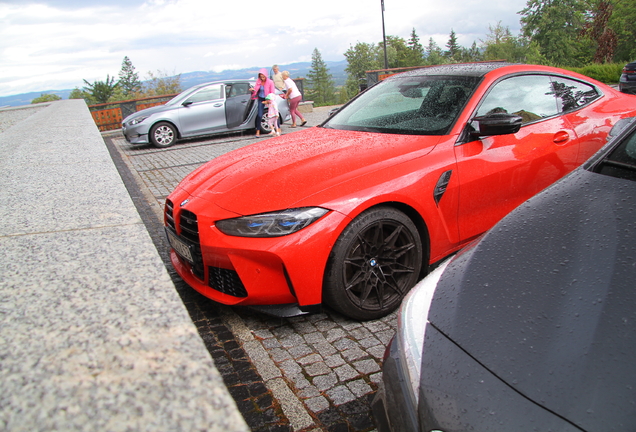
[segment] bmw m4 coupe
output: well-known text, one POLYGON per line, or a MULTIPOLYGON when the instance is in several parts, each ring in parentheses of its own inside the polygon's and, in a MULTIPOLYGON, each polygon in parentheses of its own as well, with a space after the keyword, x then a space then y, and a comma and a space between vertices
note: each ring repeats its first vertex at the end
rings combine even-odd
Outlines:
POLYGON ((173 267, 188 284, 207 297, 224 304, 249 306, 284 317, 315 311, 325 304, 352 318, 362 320, 377 319, 396 309, 407 292, 426 274, 431 266, 485 232, 515 207, 576 168, 605 144, 609 132, 619 120, 636 114, 636 99, 584 76, 555 68, 494 62, 427 67, 395 75, 364 91, 319 126, 257 143, 218 157, 188 175, 166 199, 165 220, 173 267))

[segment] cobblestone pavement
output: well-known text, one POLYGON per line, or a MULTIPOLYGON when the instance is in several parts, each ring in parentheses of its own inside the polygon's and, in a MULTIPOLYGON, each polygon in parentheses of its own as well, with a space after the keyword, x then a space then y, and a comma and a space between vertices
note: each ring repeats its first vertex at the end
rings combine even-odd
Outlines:
MULTIPOLYGON (((251 133, 185 141, 166 149, 157 149, 149 146, 135 147, 127 144, 119 132, 104 137, 112 157, 158 249, 197 328, 240 411, 253 431, 371 431, 375 429, 370 408, 370 403, 381 378, 381 361, 387 344, 395 332, 396 322, 395 313, 377 321, 363 322, 353 321, 327 308, 322 313, 290 318, 274 318, 243 308, 220 305, 200 295, 181 280, 169 264, 168 247, 163 230, 162 211, 164 200, 183 177, 205 162, 226 152, 255 142, 251 133)), ((309 125, 317 125, 327 116, 328 108, 315 108, 314 112, 305 114, 309 125)), ((292 133, 297 130, 283 124, 283 133, 292 133)))

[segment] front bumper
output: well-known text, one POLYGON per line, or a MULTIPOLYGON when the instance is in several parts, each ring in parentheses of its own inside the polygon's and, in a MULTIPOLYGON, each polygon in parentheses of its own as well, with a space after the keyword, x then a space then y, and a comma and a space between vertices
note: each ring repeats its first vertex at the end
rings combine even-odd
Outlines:
POLYGON ((372 410, 378 432, 411 431, 417 431, 417 408, 408 379, 406 370, 401 364, 398 338, 394 337, 387 348, 387 354, 382 367, 382 381, 372 403, 372 410))
POLYGON ((132 126, 127 127, 122 123, 122 132, 127 142, 131 144, 149 144, 148 135, 148 131, 146 127, 132 126))
POLYGON ((300 312, 316 310, 316 305, 322 304, 322 286, 325 267, 338 234, 335 229, 344 222, 345 217, 333 210, 311 225, 293 234, 281 237, 267 238, 244 238, 225 235, 216 228, 215 221, 234 216, 210 203, 190 197, 179 189, 168 198, 166 206, 167 232, 173 234, 170 258, 174 268, 184 281, 201 294, 217 302, 229 305, 297 305, 300 312), (185 228, 185 221, 196 219, 196 237, 191 236, 191 227, 185 228), (173 203, 184 203, 187 197, 191 200, 182 207, 173 203))

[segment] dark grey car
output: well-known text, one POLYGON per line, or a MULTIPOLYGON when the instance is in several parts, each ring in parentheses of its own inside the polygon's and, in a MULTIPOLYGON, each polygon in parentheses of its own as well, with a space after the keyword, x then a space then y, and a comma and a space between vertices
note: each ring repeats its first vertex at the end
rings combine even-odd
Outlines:
MULTIPOLYGON (((181 93, 163 105, 142 110, 125 118, 122 123, 122 131, 127 141, 132 144, 152 144, 157 147, 167 147, 173 145, 178 139, 253 129, 257 127, 265 134, 271 132, 265 115, 260 123, 256 126, 257 101, 251 99, 251 89, 256 81, 252 80, 229 80, 208 83, 195 86, 181 93)), ((288 103, 277 94, 276 99, 281 124, 290 118, 288 103)))
POLYGON ((439 267, 413 289, 400 309, 397 335, 391 343, 383 367, 383 382, 372 405, 379 431, 636 431, 636 369, 633 364, 636 342, 636 124, 634 120, 586 164, 516 209, 478 240, 439 267))
POLYGON ((636 61, 627 64, 623 69, 619 81, 619 89, 621 92, 635 94, 636 96, 636 61))

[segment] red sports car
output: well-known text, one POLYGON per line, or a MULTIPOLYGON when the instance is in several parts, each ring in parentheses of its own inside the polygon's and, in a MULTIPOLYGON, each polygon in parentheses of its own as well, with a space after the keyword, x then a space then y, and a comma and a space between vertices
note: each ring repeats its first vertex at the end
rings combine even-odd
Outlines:
POLYGON ((428 272, 428 267, 454 252, 491 227, 515 207, 577 167, 605 144, 607 135, 619 119, 636 115, 636 99, 583 76, 556 68, 496 62, 428 67, 393 76, 357 96, 318 127, 264 141, 218 157, 188 175, 167 199, 165 210, 166 231, 172 248, 171 259, 176 270, 189 285, 216 302, 232 305, 247 305, 284 317, 318 310, 323 303, 355 319, 374 319, 392 312, 412 286, 428 272))

